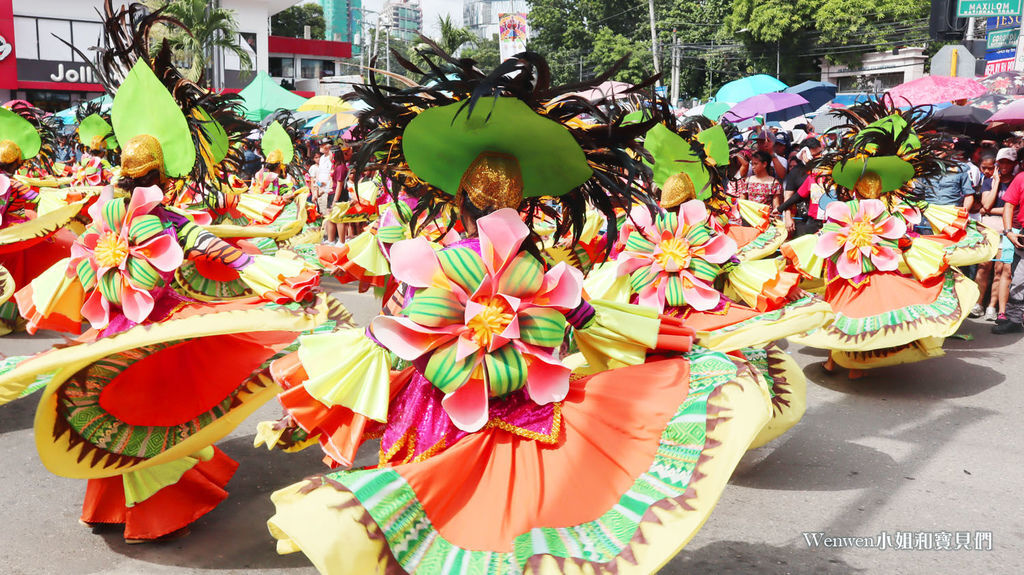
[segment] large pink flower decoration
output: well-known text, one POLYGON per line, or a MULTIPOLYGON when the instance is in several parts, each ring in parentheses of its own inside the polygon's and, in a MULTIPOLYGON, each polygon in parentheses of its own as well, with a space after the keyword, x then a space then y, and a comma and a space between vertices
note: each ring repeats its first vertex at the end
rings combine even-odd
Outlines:
POLYGON ((107 187, 89 211, 92 222, 71 249, 71 263, 86 290, 91 291, 82 308, 82 313, 96 329, 104 327, 110 322, 110 313, 113 306, 120 307, 124 315, 133 322, 140 323, 148 318, 154 307, 154 299, 151 292, 162 285, 164 280, 160 272, 171 273, 183 263, 183 253, 174 236, 166 233, 163 223, 157 216, 151 213, 161 202, 163 195, 159 187, 135 188, 127 207, 125 198, 113 198, 113 188, 107 187))
POLYGON ((721 294, 710 285, 721 271, 720 264, 727 262, 737 252, 737 245, 732 238, 714 231, 709 224, 707 209, 701 200, 690 200, 680 206, 678 215, 670 212, 659 214, 653 222, 645 208, 634 209, 633 217, 643 234, 635 232, 630 234, 624 251, 618 257, 618 271, 620 275, 629 274, 632 290, 638 294, 639 304, 665 311, 666 307, 690 306, 701 311, 713 309, 720 303, 721 294))
POLYGON ((826 209, 827 220, 815 247, 815 254, 823 258, 832 258, 839 276, 846 279, 852 279, 874 270, 893 271, 898 269, 901 253, 897 241, 907 233, 907 226, 904 220, 887 212, 882 200, 866 199, 847 202, 831 202, 826 209))
POLYGON ((540 405, 564 399, 568 389, 570 371, 551 352, 562 343, 567 323, 562 311, 573 310, 581 304, 582 272, 561 262, 546 272, 533 256, 518 251, 529 232, 516 211, 505 208, 478 220, 480 253, 464 244, 437 251, 425 238, 397 241, 391 248, 391 266, 396 279, 418 290, 399 316, 377 317, 371 324, 372 335, 402 359, 413 361, 427 359, 422 375, 445 394, 441 404, 455 425, 468 432, 479 430, 488 420, 489 397, 500 397, 525 387, 532 400, 540 405))

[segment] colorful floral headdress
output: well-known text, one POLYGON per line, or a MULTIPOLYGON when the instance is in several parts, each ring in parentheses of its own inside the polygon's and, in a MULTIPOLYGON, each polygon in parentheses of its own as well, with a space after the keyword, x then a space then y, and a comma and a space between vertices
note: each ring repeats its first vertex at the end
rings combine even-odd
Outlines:
POLYGON ((947 161, 936 155, 940 145, 938 135, 928 127, 931 117, 930 108, 916 107, 901 110, 895 106, 891 98, 887 95, 879 99, 832 112, 847 122, 832 129, 842 134, 835 149, 828 150, 815 162, 814 168, 839 189, 841 199, 860 198, 879 199, 890 195, 915 200, 920 193, 914 191, 913 181, 938 177, 944 173, 947 161))
MULTIPOLYGON (((241 151, 229 144, 243 138, 257 126, 245 120, 240 110, 241 100, 237 95, 217 94, 186 78, 174 65, 171 49, 165 40, 154 57, 150 58, 151 32, 158 24, 178 28, 190 33, 178 20, 163 15, 163 9, 151 12, 147 6, 137 3, 115 10, 111 0, 104 0, 104 43, 95 49, 98 55, 93 66, 96 76, 108 93, 115 95, 115 103, 129 77, 142 75, 136 68, 146 67, 155 81, 135 82, 137 88, 142 87, 144 94, 153 94, 161 103, 159 112, 148 110, 144 99, 138 99, 130 107, 132 113, 125 113, 129 106, 123 105, 120 120, 113 118, 115 109, 111 109, 112 123, 119 143, 127 149, 128 140, 121 132, 134 136, 148 133, 163 147, 174 147, 174 151, 163 150, 168 175, 213 183, 239 170, 244 161, 241 151), (190 140, 193 159, 188 169, 181 171, 174 167, 185 163, 178 150, 182 134, 190 140), (168 97, 159 96, 157 87, 161 88, 168 97), (166 144, 163 138, 168 135, 174 139, 166 144), (167 101, 176 108, 172 113, 167 101), (211 169, 218 164, 222 170, 211 169)), ((86 62, 92 61, 84 53, 74 49, 86 62)), ((201 193, 205 186, 197 186, 201 193)))
POLYGON ((84 118, 80 123, 77 132, 80 142, 91 149, 96 150, 103 150, 116 148, 116 139, 113 135, 113 127, 103 118, 99 114, 93 113, 84 118))
MULTIPOLYGON (((526 51, 504 62, 490 74, 480 71, 472 59, 455 59, 425 37, 420 39, 425 48, 419 52, 427 72, 399 57, 399 61, 414 76, 419 76, 419 85, 407 88, 382 87, 371 73, 369 85, 355 87, 355 97, 369 104, 352 133, 362 143, 353 159, 358 173, 380 172, 398 184, 389 191, 394 195, 403 190, 418 198, 417 211, 434 211, 465 193, 476 207, 488 209, 511 207, 526 213, 528 226, 542 212, 557 221, 559 235, 569 232, 577 239, 585 224, 585 204, 589 201, 614 222, 614 210, 640 202, 654 209, 655 203, 644 184, 650 172, 639 159, 647 155, 636 139, 653 126, 656 120, 624 125, 625 112, 612 101, 593 103, 572 94, 604 82, 615 69, 589 82, 570 86, 551 86, 549 66, 541 56, 526 51), (481 177, 464 178, 470 170, 481 177)), ((618 231, 611 225, 608 231, 613 241, 618 231)))
POLYGON ((647 132, 644 145, 653 158, 653 181, 662 189, 660 206, 665 209, 675 207, 691 199, 707 200, 724 192, 725 173, 729 162, 729 142, 724 128, 701 116, 690 117, 678 123, 672 113, 665 109, 661 115, 663 121, 647 132))

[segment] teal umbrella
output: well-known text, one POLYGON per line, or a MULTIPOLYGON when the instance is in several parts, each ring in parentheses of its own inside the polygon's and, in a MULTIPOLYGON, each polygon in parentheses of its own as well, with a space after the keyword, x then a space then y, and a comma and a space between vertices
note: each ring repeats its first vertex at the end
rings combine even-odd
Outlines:
MULTIPOLYGON (((61 121, 63 125, 76 124, 76 112, 80 104, 75 105, 55 113, 54 116, 61 121)), ((108 113, 114 100, 108 94, 104 94, 85 103, 87 105, 94 103, 100 104, 100 113, 108 113)))
POLYGON ((774 77, 763 74, 758 74, 730 82, 721 87, 716 94, 714 100, 720 102, 740 102, 753 96, 785 90, 788 86, 774 77))
POLYGON ((243 101, 246 119, 260 121, 268 115, 279 109, 295 110, 304 103, 306 99, 283 88, 265 72, 259 72, 249 85, 242 89, 239 94, 243 101))

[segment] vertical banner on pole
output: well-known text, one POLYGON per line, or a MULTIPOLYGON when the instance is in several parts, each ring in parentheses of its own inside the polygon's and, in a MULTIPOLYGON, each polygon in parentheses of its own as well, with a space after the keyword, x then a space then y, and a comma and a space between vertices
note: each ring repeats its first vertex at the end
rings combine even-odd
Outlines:
POLYGON ((502 61, 506 60, 517 54, 526 50, 526 43, 528 35, 528 27, 527 14, 523 13, 504 13, 499 15, 499 49, 500 57, 502 61))

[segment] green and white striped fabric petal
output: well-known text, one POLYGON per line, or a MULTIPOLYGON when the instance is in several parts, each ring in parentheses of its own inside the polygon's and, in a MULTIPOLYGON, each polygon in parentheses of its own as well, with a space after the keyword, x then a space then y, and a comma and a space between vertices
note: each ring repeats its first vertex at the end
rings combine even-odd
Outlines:
POLYGON ((644 237, 637 231, 629 234, 626 244, 626 250, 636 252, 650 253, 654 251, 655 244, 644 237))
POLYGON ((720 271, 720 267, 705 260, 694 258, 691 259, 689 269, 695 276, 705 281, 711 282, 717 277, 720 271))
POLYGON ((127 261, 127 268, 129 275, 136 286, 146 290, 153 289, 162 283, 162 279, 158 272, 149 262, 139 258, 129 257, 127 261))
POLYGON ((666 278, 665 303, 669 306, 682 306, 686 304, 681 278, 677 275, 673 275, 666 278))
POLYGON ((701 245, 707 242, 711 236, 710 231, 706 225, 694 225, 687 231, 685 237, 688 243, 695 246, 701 245))
POLYGON ((657 280, 659 274, 653 271, 651 267, 644 267, 638 269, 630 275, 630 285, 633 292, 635 293, 639 292, 657 280))
POLYGON ((432 384, 444 393, 454 392, 468 381, 476 365, 480 352, 476 352, 459 361, 456 359, 457 347, 457 340, 453 340, 451 343, 436 350, 429 359, 423 375, 432 384))
POLYGON ((122 281, 119 273, 117 269, 107 271, 99 280, 98 287, 103 297, 108 301, 116 305, 121 305, 121 299, 122 281))
POLYGON ((658 215, 655 221, 655 226, 659 234, 669 233, 674 235, 678 224, 678 217, 675 213, 667 212, 658 215))
POLYGON ((560 346, 564 338, 566 327, 566 320, 563 314, 553 309, 536 307, 525 310, 518 314, 519 327, 521 340, 527 343, 543 347, 555 347, 560 346))
POLYGON ((126 213, 125 198, 117 198, 108 202, 103 206, 102 217, 107 227, 111 230, 116 231, 121 227, 126 213))
POLYGON ((96 278, 96 270, 92 267, 88 258, 84 258, 76 265, 76 273, 85 290, 90 290, 95 286, 96 278))
POLYGON ((446 289, 434 287, 420 290, 408 305, 404 308, 403 313, 418 324, 431 327, 440 327, 455 324, 464 321, 465 309, 454 293, 446 289))
POLYGON ((447 277, 462 287, 469 293, 474 292, 482 282, 486 272, 482 258, 473 250, 467 247, 458 247, 441 250, 438 254, 439 261, 443 271, 447 277))
POLYGON ((541 286, 543 282, 543 268, 540 262, 529 253, 519 253, 502 274, 498 287, 498 291, 503 294, 518 297, 534 294, 541 286))
POLYGON ((129 239, 135 243, 141 243, 155 236, 164 230, 163 224, 157 216, 150 214, 134 218, 129 229, 129 239))
POLYGON ((527 364, 525 359, 519 351, 511 344, 507 344, 484 356, 484 364, 491 396, 501 397, 525 387, 527 373, 527 364))

